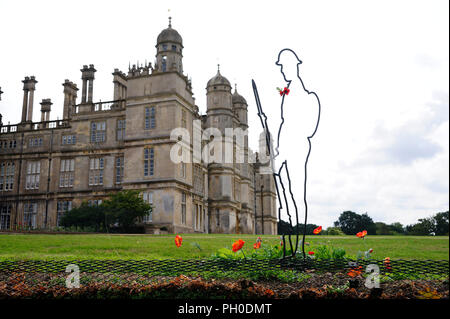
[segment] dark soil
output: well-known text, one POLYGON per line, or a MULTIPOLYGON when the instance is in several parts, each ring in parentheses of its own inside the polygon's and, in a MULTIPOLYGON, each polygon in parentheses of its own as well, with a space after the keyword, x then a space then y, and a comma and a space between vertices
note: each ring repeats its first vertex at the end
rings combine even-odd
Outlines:
POLYGON ((373 298, 384 299, 449 299, 449 285, 448 280, 402 280, 381 282, 380 288, 370 289, 366 288, 364 278, 360 277, 351 278, 345 273, 310 274, 310 278, 300 282, 284 283, 275 281, 225 280, 218 280, 186 277, 182 275, 175 278, 161 277, 155 277, 147 278, 137 275, 80 274, 83 279, 79 288, 65 288, 65 282, 66 274, 58 274, 14 273, 7 274, 3 273, 0 277, 0 299, 33 298, 53 299, 58 298, 82 299, 89 298, 109 299, 114 298, 151 298, 174 299, 180 298, 187 299, 236 299, 251 298, 300 299, 369 299, 373 298))

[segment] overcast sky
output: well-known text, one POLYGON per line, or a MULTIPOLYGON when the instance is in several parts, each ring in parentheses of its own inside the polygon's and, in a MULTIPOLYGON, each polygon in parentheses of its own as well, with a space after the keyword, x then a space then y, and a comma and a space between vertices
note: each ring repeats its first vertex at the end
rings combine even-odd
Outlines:
MULTIPOLYGON (((129 62, 154 62, 156 39, 160 31, 167 27, 169 8, 173 26, 184 37, 184 70, 192 79, 196 102, 203 114, 206 110, 205 86, 221 64, 221 73, 238 86, 238 90, 248 101, 251 144, 255 148, 260 127, 251 87, 251 78, 257 82, 261 99, 269 115, 279 110, 280 97, 275 88, 285 84, 275 63, 279 51, 285 47, 293 49, 303 62, 300 71, 306 87, 319 95, 322 105, 322 118, 313 142, 308 174, 310 222, 330 227, 344 209, 361 213, 367 212, 375 221, 413 223, 418 219, 449 208, 449 4, 447 0, 400 1, 173 1, 20 1, 0 0, 0 86, 4 92, 0 106, 4 124, 20 122, 23 95, 21 79, 34 74, 38 80, 35 96, 34 121, 40 118, 39 102, 45 97, 53 100, 51 119, 62 118, 63 79, 75 81, 81 89, 81 66, 93 63, 97 69, 93 99, 105 101, 113 99, 112 71, 115 67, 127 72, 129 62)), ((285 139, 295 147, 295 135, 285 139)))

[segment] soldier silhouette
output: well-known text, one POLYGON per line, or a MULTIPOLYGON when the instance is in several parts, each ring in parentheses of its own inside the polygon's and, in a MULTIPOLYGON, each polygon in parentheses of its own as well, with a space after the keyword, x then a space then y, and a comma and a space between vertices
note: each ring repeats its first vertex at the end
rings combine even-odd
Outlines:
MULTIPOLYGON (((265 135, 267 149, 270 156, 270 161, 279 203, 278 214, 279 219, 282 220, 282 213, 288 217, 290 225, 295 227, 299 222, 299 215, 303 213, 304 217, 304 224, 302 246, 302 253, 305 258, 304 246, 308 211, 306 187, 307 183, 307 166, 311 150, 311 141, 317 130, 320 118, 321 107, 319 98, 315 92, 307 90, 301 77, 299 66, 303 63, 292 49, 284 49, 279 52, 276 65, 280 66, 280 70, 286 83, 286 87, 280 90, 281 99, 280 116, 276 140, 274 141, 269 128, 267 117, 262 108, 255 82, 252 81, 258 112, 265 135), (286 136, 290 136, 290 144, 283 142, 286 136), (295 197, 301 197, 303 202, 297 203, 295 197), (276 159, 281 161, 281 165, 276 166, 276 159), (295 214, 295 225, 291 222, 295 214), (294 184, 294 180, 299 181, 294 184)), ((294 245, 290 234, 288 238, 292 256, 296 254, 299 242, 298 228, 294 245)), ((286 243, 284 246, 284 256, 286 251, 286 243)), ((283 234, 283 242, 285 243, 285 234, 283 234)))

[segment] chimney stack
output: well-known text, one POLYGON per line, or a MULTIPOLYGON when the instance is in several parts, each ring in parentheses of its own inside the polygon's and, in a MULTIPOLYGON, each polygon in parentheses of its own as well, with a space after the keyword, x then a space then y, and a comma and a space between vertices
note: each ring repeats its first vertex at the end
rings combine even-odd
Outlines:
POLYGON ((22 122, 32 122, 33 109, 34 97, 35 85, 37 82, 34 76, 28 77, 28 76, 21 82, 25 83, 23 88, 24 92, 23 104, 22 115, 22 122))
POLYGON ((71 118, 73 112, 73 108, 76 104, 77 93, 78 89, 76 84, 66 79, 64 83, 62 84, 64 88, 64 100, 63 115, 63 119, 67 119, 71 118))
MULTIPOLYGON (((114 69, 114 72, 111 74, 115 77, 113 78, 114 88, 114 93, 113 98, 116 102, 118 100, 122 100, 126 99, 127 93, 127 80, 126 75, 117 69, 114 69)), ((124 105, 124 103, 122 102, 121 106, 122 108, 124 105)))
POLYGON ((42 99, 41 106, 41 122, 49 121, 50 116, 51 106, 53 104, 51 101, 51 99, 42 99))
POLYGON ((93 83, 95 76, 96 69, 95 69, 93 64, 90 64, 89 67, 86 65, 82 66, 84 67, 80 70, 82 73, 82 78, 83 82, 82 87, 82 99, 81 103, 84 104, 88 103, 92 104, 93 102, 93 83), (86 92, 87 94, 87 101, 86 98, 86 92))

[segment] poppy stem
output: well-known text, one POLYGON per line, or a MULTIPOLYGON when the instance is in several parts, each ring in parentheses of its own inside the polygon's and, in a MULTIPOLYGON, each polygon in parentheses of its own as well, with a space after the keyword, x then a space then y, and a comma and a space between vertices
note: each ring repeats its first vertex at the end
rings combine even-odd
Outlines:
POLYGON ((241 249, 241 251, 244 257, 245 260, 246 258, 246 257, 243 249, 241 249))

